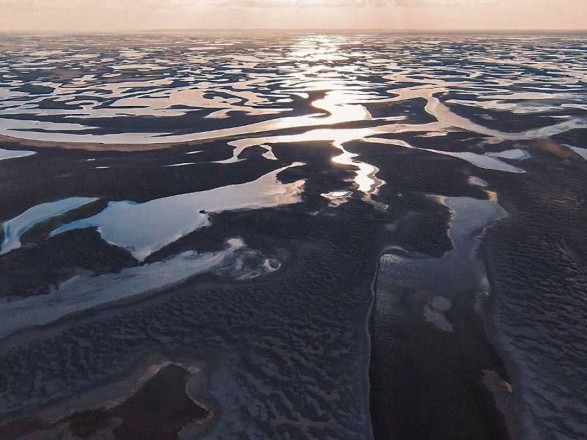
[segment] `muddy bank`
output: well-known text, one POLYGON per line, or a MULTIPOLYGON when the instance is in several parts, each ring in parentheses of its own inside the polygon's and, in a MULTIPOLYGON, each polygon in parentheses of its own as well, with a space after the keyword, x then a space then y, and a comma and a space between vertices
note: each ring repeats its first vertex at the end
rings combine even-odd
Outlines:
POLYGON ((562 159, 547 153, 536 154, 527 164, 528 175, 506 178, 496 183, 500 196, 500 202, 510 215, 488 231, 484 244, 484 253, 489 273, 492 294, 486 304, 487 324, 492 340, 505 362, 511 377, 512 393, 510 399, 503 404, 515 421, 514 428, 520 438, 540 438, 571 439, 583 437, 587 431, 585 420, 585 396, 587 392, 585 365, 587 350, 585 305, 587 298, 587 242, 584 228, 587 223, 585 196, 587 192, 587 166, 580 158, 562 159))
MULTIPOLYGON (((286 189, 290 183, 305 180, 302 202, 277 207, 236 209, 210 213, 210 225, 196 229, 156 251, 140 264, 116 245, 92 247, 95 256, 85 265, 82 250, 99 242, 100 231, 95 228, 75 230, 50 238, 50 231, 63 224, 93 215, 105 206, 88 207, 34 226, 22 241, 23 247, 0 256, 0 262, 23 269, 21 288, 28 298, 4 306, 45 301, 52 294, 58 302, 66 299, 65 291, 81 281, 107 287, 96 299, 104 300, 130 281, 133 290, 137 282, 160 267, 168 267, 156 277, 159 290, 137 290, 137 295, 109 301, 87 310, 62 308, 59 319, 20 329, 0 342, 2 365, 2 424, 19 438, 71 426, 90 438, 105 429, 115 438, 125 439, 134 422, 131 413, 141 414, 136 407, 119 406, 107 394, 90 402, 75 400, 117 378, 131 377, 131 372, 168 362, 189 370, 205 363, 210 373, 192 391, 192 397, 214 413, 198 429, 209 438, 232 438, 246 431, 249 436, 296 437, 369 438, 371 429, 368 408, 368 348, 367 317, 372 298, 370 287, 378 253, 377 239, 383 227, 383 213, 356 198, 335 209, 323 194, 341 186, 352 189, 345 181, 351 173, 332 166, 331 158, 338 150, 326 144, 295 153, 296 158, 312 165, 292 167, 279 173, 276 181, 286 189), (64 256, 60 264, 46 264, 34 278, 26 275, 46 253, 64 256), (204 273, 189 272, 200 264, 199 257, 222 254, 204 273), (227 255, 226 239, 238 238, 243 245, 227 255), (169 276, 187 269, 187 277, 165 286, 169 276), (60 276, 69 279, 57 290, 49 286, 60 276), (70 402, 70 413, 58 415, 53 412, 70 402), (40 414, 48 417, 39 423, 29 421, 40 414), (116 419, 131 420, 118 426, 116 419), (31 286, 46 286, 33 292, 31 286)), ((176 183, 162 174, 159 179, 145 180, 143 189, 132 185, 118 187, 119 195, 130 200, 150 189, 166 195, 175 191, 176 183)), ((132 156, 120 160, 120 176, 137 168, 132 156)), ((175 413, 170 418, 187 425, 197 410, 186 401, 189 410, 185 418, 175 413)), ((289 165, 288 148, 276 148, 277 165, 289 165)), ((65 186, 51 184, 42 189, 63 197, 65 186)), ((231 173, 217 178, 250 180, 248 176, 231 173)), ((7 293, 13 277, 4 277, 7 293)), ((26 187, 24 180, 13 184, 26 187)))

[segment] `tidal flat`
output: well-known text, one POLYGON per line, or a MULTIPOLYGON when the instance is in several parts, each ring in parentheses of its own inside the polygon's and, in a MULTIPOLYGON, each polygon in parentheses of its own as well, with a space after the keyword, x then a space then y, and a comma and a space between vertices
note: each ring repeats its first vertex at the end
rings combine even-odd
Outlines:
POLYGON ((171 439, 575 440, 587 437, 587 36, 579 34, 413 34, 295 32, 243 34, 3 35, 0 50, 0 440, 171 439))

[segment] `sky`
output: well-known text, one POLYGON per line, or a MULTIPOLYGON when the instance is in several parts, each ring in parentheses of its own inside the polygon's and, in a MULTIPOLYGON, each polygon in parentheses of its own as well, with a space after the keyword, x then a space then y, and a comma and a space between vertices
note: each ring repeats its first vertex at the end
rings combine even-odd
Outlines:
POLYGON ((587 29, 587 0, 0 0, 0 31, 40 31, 78 32, 150 30, 169 29, 375 29, 400 30, 514 30, 537 29, 567 30, 587 29))

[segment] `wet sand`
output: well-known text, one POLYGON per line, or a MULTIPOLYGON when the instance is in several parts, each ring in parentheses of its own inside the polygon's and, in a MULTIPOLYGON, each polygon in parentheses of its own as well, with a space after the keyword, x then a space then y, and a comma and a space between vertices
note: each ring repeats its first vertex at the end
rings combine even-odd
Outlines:
POLYGON ((133 144, 108 144, 97 142, 66 142, 50 141, 23 139, 4 135, 0 135, 0 147, 16 148, 20 147, 39 148, 57 148, 67 150, 104 151, 117 151, 122 152, 147 151, 163 149, 167 149, 174 146, 175 143, 133 144))
POLYGON ((190 373, 181 367, 170 365, 162 368, 144 383, 136 392, 119 403, 107 408, 89 409, 74 413, 52 424, 35 418, 14 422, 3 426, 3 438, 10 440, 18 438, 23 439, 80 438, 117 438, 121 439, 138 438, 147 440, 167 440, 175 438, 188 424, 201 422, 211 417, 211 413, 194 402, 185 392, 190 373))
POLYGON ((584 363, 573 361, 587 358, 587 346, 583 326, 585 322, 585 294, 587 287, 587 246, 584 229, 586 223, 585 200, 587 165, 579 158, 561 159, 553 153, 541 153, 528 164, 529 174, 522 177, 505 179, 495 185, 501 195, 500 202, 510 216, 488 232, 484 245, 484 255, 489 272, 492 294, 486 305, 485 320, 489 335, 512 377, 512 394, 508 401, 502 403, 514 416, 511 421, 513 432, 519 432, 519 438, 544 438, 554 431, 563 433, 569 438, 581 438, 587 430, 584 414, 583 399, 587 391, 584 363), (565 406, 564 412, 559 412, 552 402, 565 406))
MULTIPOLYGON (((362 299, 356 304, 365 311, 372 307, 370 380, 372 421, 375 438, 452 438, 509 439, 508 424, 519 423, 517 416, 499 411, 513 406, 493 398, 501 391, 508 403, 520 385, 490 328, 493 316, 487 305, 494 297, 492 265, 501 258, 501 248, 495 248, 493 257, 485 253, 485 236, 493 237, 496 224, 511 221, 511 210, 502 197, 520 198, 502 172, 476 169, 480 184, 469 184, 471 167, 454 158, 398 149, 378 156, 378 146, 362 143, 348 148, 376 165, 387 184, 373 201, 386 202, 397 209, 383 213, 378 205, 355 200, 330 208, 331 201, 321 196, 338 187, 351 173, 331 165, 336 148, 318 144, 309 149, 294 145, 273 145, 273 151, 279 161, 302 160, 309 165, 290 168, 278 174, 284 183, 304 178, 304 203, 285 208, 216 213, 210 226, 196 231, 155 253, 149 260, 160 261, 196 247, 201 253, 222 249, 227 232, 242 238, 248 247, 276 257, 283 267, 265 280, 227 283, 225 270, 192 279, 182 286, 166 289, 149 299, 135 299, 61 320, 46 329, 31 329, 4 340, 7 365, 17 365, 15 355, 51 365, 51 351, 69 340, 75 347, 97 337, 100 345, 115 347, 121 343, 114 334, 148 334, 152 324, 171 352, 191 351, 182 340, 189 331, 198 341, 204 334, 205 348, 194 351, 213 360, 206 352, 239 343, 235 335, 266 335, 276 331, 285 319, 292 319, 281 338, 295 329, 311 328, 317 317, 306 313, 310 301, 324 320, 324 310, 331 310, 328 320, 314 330, 319 333, 335 325, 359 291, 362 299), (434 164, 437 182, 413 170, 428 169, 434 164), (427 196, 429 184, 450 197, 427 196), (164 322, 174 322, 173 327, 161 334, 164 322), (498 205, 487 185, 500 193, 498 205), (177 314, 168 303, 180 306, 182 319, 177 314), (486 255, 487 274, 481 255, 486 255), (369 286, 377 272, 372 292, 369 286), (263 304, 262 314, 254 304, 263 304), (193 319, 201 323, 193 330, 193 319), (152 322, 146 328, 138 322, 152 322), (238 316, 238 325, 229 324, 238 316), (492 280, 491 289, 484 276, 492 280), (104 325, 120 330, 105 330, 104 325), (215 321, 215 331, 208 325, 215 321)), ((119 247, 102 245, 93 230, 84 230, 82 235, 69 233, 46 240, 47 255, 62 253, 70 258, 47 268, 49 274, 71 265, 73 271, 83 261, 74 253, 87 248, 90 238, 97 243, 86 269, 99 273, 101 259, 121 271, 136 264, 130 255, 124 256, 119 247)), ((546 152, 524 160, 524 168, 554 166, 562 172, 569 166, 581 173, 582 162, 568 162, 546 152)), ((29 258, 42 258, 37 247, 25 248, 7 254, 3 260, 18 267, 30 265, 29 258)), ((219 412, 233 398, 219 397, 217 385, 201 391, 200 396, 219 412)), ((114 372, 150 350, 149 338, 118 359, 114 372)), ((79 408, 80 415, 71 418, 82 426, 105 424, 105 415, 79 408)), ((85 382, 87 365, 76 380, 61 378, 59 387, 69 386, 73 392, 85 382)), ((45 286, 49 277, 41 272, 35 278, 21 277, 31 284, 21 290, 31 296, 31 285, 45 286)), ((24 243, 32 242, 69 219, 65 218, 34 232, 24 243)), ((173 191, 173 181, 162 179, 153 182, 161 192, 173 191)), ((112 357, 108 352, 91 354, 98 366, 112 357)), ((361 313, 345 319, 351 328, 360 328, 361 313)), ((254 369, 255 360, 235 361, 235 368, 254 369)), ((334 368, 329 354, 312 367, 334 368)), ((208 430, 224 429, 222 419, 212 417, 208 430)), ((116 173, 127 174, 136 166, 133 160, 116 173)), ((276 345, 267 339, 261 352, 276 345)), ((340 335, 331 341, 333 351, 339 344, 340 335)), ((511 179, 531 179, 511 172, 511 179)), ((74 216, 90 216, 88 208, 74 216)), ((14 378, 25 378, 10 367, 14 378)), ((233 173, 222 178, 239 179, 233 173)), ((284 366, 277 361, 275 373, 284 366)), ((138 191, 130 184, 127 191, 138 191)), ((25 424, 29 432, 35 425, 25 424)))
MULTIPOLYGON (((457 264, 450 263, 450 256, 459 250, 453 237, 444 254, 438 255, 433 243, 446 241, 441 230, 435 240, 428 234, 420 246, 401 240, 401 247, 385 252, 381 258, 375 289, 375 300, 372 324, 371 400, 375 439, 507 439, 546 438, 553 429, 578 439, 587 429, 582 421, 581 396, 586 392, 580 364, 559 369, 557 360, 562 346, 570 359, 585 358, 585 345, 578 329, 584 321, 582 304, 585 290, 584 264, 587 254, 582 226, 585 222, 582 198, 587 170, 584 160, 568 153, 561 156, 559 147, 534 152, 524 162, 525 174, 485 172, 475 172, 496 191, 503 214, 485 225, 489 229, 476 231, 468 238, 482 237, 476 251, 466 253, 474 258, 457 264), (571 409, 563 415, 546 402, 562 401, 571 409), (481 276, 470 278, 466 266, 478 265, 481 276), (547 336, 538 336, 543 327, 548 327, 547 336), (537 353, 546 351, 547 356, 538 360, 537 353), (537 394, 549 397, 545 400, 535 399, 537 394)), ((483 217, 470 208, 461 213, 477 221, 483 217)), ((404 233, 400 222, 398 233, 404 233)))
MULTIPOLYGON (((6 368, 8 399, 4 400, 4 419, 12 420, 54 405, 55 395, 42 390, 59 388, 65 396, 73 396, 115 375, 123 375, 149 353, 157 352, 169 361, 183 357, 205 359, 214 366, 207 384, 196 395, 215 415, 203 429, 211 435, 231 437, 245 429, 274 436, 295 435, 307 424, 326 416, 337 421, 310 428, 313 438, 327 433, 336 438, 368 436, 370 430, 367 387, 368 337, 365 321, 371 301, 370 285, 378 253, 375 238, 381 213, 356 199, 335 210, 321 194, 335 189, 353 173, 332 167, 331 159, 338 149, 324 144, 313 149, 293 151, 285 147, 273 149, 279 163, 288 165, 290 154, 311 165, 290 168, 278 174, 283 183, 304 179, 304 203, 282 207, 214 213, 211 225, 187 235, 149 257, 143 267, 171 260, 173 256, 195 249, 200 253, 222 251, 227 237, 239 237, 251 251, 207 273, 155 292, 68 315, 46 326, 26 328, 3 340, 2 361, 6 368), (281 266, 274 274, 241 280, 242 274, 257 270, 264 260, 257 257, 259 253, 279 261, 281 266), (275 422, 284 416, 302 418, 308 422, 275 422), (73 354, 70 363, 62 364, 64 350, 73 354), (37 386, 29 380, 33 370, 37 386)), ((76 257, 80 240, 97 240, 97 231, 85 230, 47 238, 48 231, 69 220, 63 217, 22 240, 24 247, 2 256, 4 262, 31 267, 40 254, 36 242, 41 236, 47 252, 69 256, 60 262, 46 263, 46 273, 23 280, 22 292, 36 300, 31 287, 44 285, 54 276, 75 273, 83 261, 76 257)), ((114 279, 125 274, 125 265, 135 266, 131 257, 117 247, 104 245, 93 248, 96 257, 89 260, 86 270, 99 271, 99 260, 116 265, 108 271, 114 279)), ((117 186, 131 198, 153 191, 169 194, 176 190, 177 180, 161 177, 148 180, 149 187, 117 186)), ((133 169, 141 169, 133 156, 119 162, 112 175, 132 177, 133 169)), ((182 167, 173 172, 183 183, 201 170, 182 167)), ((230 180, 247 178, 242 173, 211 174, 211 178, 230 180)), ((63 157, 59 151, 38 152, 34 157, 63 157)), ((84 169, 86 152, 71 161, 84 169)), ((50 191, 72 191, 65 186, 49 185, 50 191)), ((14 181, 12 186, 28 188, 30 181, 14 181)), ((88 216, 88 209, 69 216, 88 216)), ((265 159, 249 157, 249 165, 265 159)), ((96 179, 96 189, 108 189, 96 179)), ((200 179, 195 184, 211 184, 200 179)), ((24 425, 29 432, 35 425, 24 425)), ((45 291, 35 292, 40 299, 45 291)))

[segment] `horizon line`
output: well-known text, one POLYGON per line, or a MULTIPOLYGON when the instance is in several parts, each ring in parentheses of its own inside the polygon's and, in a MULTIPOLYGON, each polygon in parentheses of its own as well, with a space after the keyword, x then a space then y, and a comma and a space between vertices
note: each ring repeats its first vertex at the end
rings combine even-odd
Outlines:
POLYGON ((587 33, 587 28, 571 29, 549 28, 525 28, 521 29, 511 28, 474 28, 452 29, 435 28, 425 29, 400 28, 396 29, 382 28, 261 28, 214 28, 167 28, 123 29, 101 30, 54 29, 50 30, 38 29, 24 29, 20 30, 10 29, 0 29, 0 34, 60 34, 64 35, 73 34, 87 34, 91 35, 100 34, 121 34, 144 33, 156 33, 191 32, 195 33, 216 32, 280 32, 284 33, 301 32, 337 32, 360 33, 406 33, 410 34, 429 33, 438 33, 442 34, 451 33, 558 33, 566 34, 581 33, 587 33))

